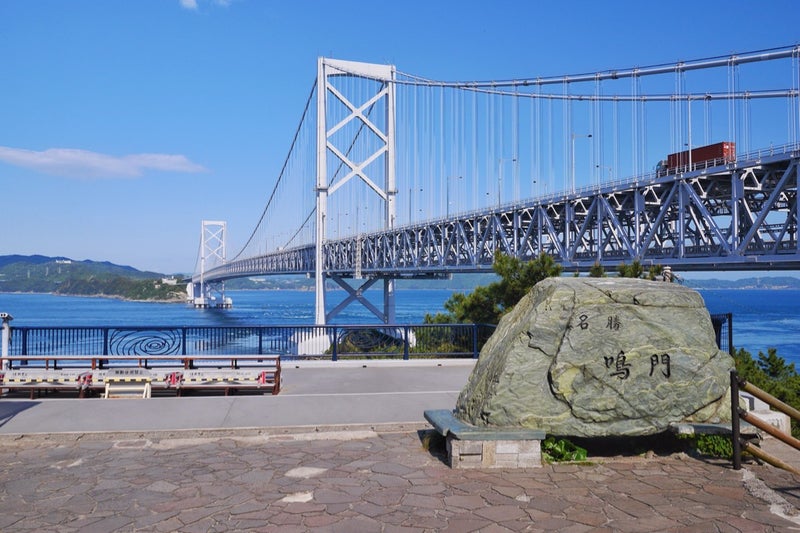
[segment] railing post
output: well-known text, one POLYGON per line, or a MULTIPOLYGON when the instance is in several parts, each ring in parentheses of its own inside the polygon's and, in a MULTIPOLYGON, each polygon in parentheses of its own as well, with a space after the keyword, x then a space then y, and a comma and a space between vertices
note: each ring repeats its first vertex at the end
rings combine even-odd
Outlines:
POLYGON ((0 349, 0 359, 2 359, 2 364, 0 367, 4 370, 10 369, 11 365, 9 355, 10 331, 11 331, 10 322, 13 318, 9 313, 0 313, 0 317, 2 320, 2 338, 1 342, 2 346, 0 349))
POLYGON ((473 338, 473 359, 477 359, 479 354, 478 349, 478 324, 473 324, 472 326, 473 338))
POLYGON ((185 356, 187 353, 186 345, 187 343, 187 328, 183 326, 182 331, 182 351, 181 355, 185 356))
POLYGON ((405 360, 409 360, 409 327, 410 326, 406 325, 403 327, 404 331, 404 350, 403 359, 405 360))
POLYGON ((733 467, 736 471, 741 469, 741 451, 740 429, 739 406, 739 381, 737 373, 734 368, 730 373, 731 403, 731 434, 733 454, 733 467))
POLYGON ((263 355, 263 332, 264 328, 262 327, 258 329, 258 355, 263 355))
POLYGON ((728 330, 728 338, 729 354, 734 357, 735 351, 733 343, 733 326, 732 322, 733 318, 733 314, 728 312, 727 316, 728 330))
MULTIPOLYGON (((338 361, 338 328, 334 326, 333 329, 332 357, 332 361, 338 361)), ((328 328, 325 326, 323 326, 323 331, 328 328)))

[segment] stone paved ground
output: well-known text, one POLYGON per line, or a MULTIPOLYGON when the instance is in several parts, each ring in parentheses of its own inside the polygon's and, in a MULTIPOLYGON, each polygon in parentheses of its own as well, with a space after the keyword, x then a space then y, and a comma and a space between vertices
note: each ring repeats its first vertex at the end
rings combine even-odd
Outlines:
POLYGON ((136 438, 98 435, 49 441, 41 438, 0 441, 0 531, 104 532, 109 531, 345 531, 652 531, 788 531, 800 528, 796 509, 779 498, 774 504, 763 500, 776 497, 762 479, 787 494, 797 491, 799 478, 750 464, 744 471, 733 471, 728 463, 703 461, 681 454, 650 458, 617 458, 590 465, 557 465, 518 471, 451 470, 436 451, 425 451, 419 431, 376 432, 370 430, 334 433, 246 436, 234 434, 210 438, 136 438))

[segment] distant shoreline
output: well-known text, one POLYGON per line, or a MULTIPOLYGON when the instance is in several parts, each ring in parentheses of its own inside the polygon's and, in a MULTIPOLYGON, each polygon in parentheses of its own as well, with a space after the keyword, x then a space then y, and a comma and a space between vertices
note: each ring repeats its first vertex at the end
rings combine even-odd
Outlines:
MULTIPOLYGON (((0 294, 17 294, 46 295, 62 297, 99 298, 130 302, 145 303, 168 303, 172 304, 189 303, 185 297, 177 297, 166 299, 134 299, 112 294, 73 294, 53 292, 21 291, 4 291, 0 290, 0 294)), ((732 286, 728 287, 714 286, 694 286, 690 284, 683 284, 689 288, 699 291, 716 290, 731 290, 735 291, 750 290, 773 291, 800 290, 800 286, 783 285, 773 286, 732 286)), ((310 292, 310 289, 302 288, 238 288, 236 289, 226 289, 227 293, 246 292, 310 292)), ((402 291, 446 291, 461 292, 472 291, 476 287, 464 288, 455 288, 449 287, 439 288, 435 287, 421 288, 417 287, 411 288, 401 288, 395 290, 402 291)), ((328 288, 328 291, 342 291, 342 288, 328 288)))
POLYGON ((123 301, 146 303, 185 303, 187 299, 183 298, 159 299, 133 299, 124 297, 120 295, 98 294, 72 294, 53 292, 21 291, 0 291, 0 294, 40 295, 46 295, 58 297, 100 298, 107 299, 111 299, 123 301))

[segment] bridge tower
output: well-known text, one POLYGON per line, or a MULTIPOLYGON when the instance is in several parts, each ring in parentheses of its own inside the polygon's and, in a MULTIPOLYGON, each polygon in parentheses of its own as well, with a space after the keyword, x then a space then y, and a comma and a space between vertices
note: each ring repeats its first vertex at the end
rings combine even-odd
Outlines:
POLYGON ((328 198, 353 178, 360 180, 384 203, 383 218, 384 229, 393 229, 396 218, 395 136, 395 67, 391 66, 330 59, 319 57, 318 62, 317 89, 317 146, 315 268, 315 322, 319 325, 325 324, 349 304, 358 301, 385 323, 395 322, 394 278, 387 276, 377 276, 368 279, 355 289, 340 276, 331 275, 326 271, 323 249, 326 238, 326 226, 328 219, 328 198), (362 102, 353 102, 343 89, 333 82, 342 77, 362 77, 378 82, 374 94, 362 102), (344 138, 334 135, 346 126, 351 127, 355 121, 357 136, 372 136, 378 147, 360 161, 355 160, 350 147, 357 142, 355 138, 344 138), (326 316, 325 309, 325 293, 326 279, 331 279, 348 292, 346 299, 326 316), (383 281, 383 312, 376 308, 363 297, 363 292, 379 280, 383 281), (350 112, 335 124, 328 124, 332 105, 343 106, 350 112), (370 113, 376 106, 386 112, 381 123, 370 119, 370 113), (343 167, 347 173, 334 181, 337 172, 343 167), (372 165, 382 160, 383 165, 372 165))
POLYGON ((226 263, 226 245, 227 223, 223 221, 202 220, 201 237, 199 282, 190 282, 187 287, 189 301, 199 308, 214 307, 229 308, 232 304, 231 298, 225 298, 224 281, 207 282, 205 278, 206 271, 216 266, 226 263))

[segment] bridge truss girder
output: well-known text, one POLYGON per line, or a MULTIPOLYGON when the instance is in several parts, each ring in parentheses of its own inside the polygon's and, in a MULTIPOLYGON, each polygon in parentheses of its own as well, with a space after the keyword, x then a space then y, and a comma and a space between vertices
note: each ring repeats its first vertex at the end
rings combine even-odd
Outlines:
POLYGON ((800 269, 800 254, 797 237, 797 186, 798 160, 796 156, 772 162, 755 161, 706 169, 700 172, 663 176, 644 183, 571 195, 547 203, 535 201, 519 206, 473 214, 453 220, 444 220, 360 236, 360 247, 354 239, 327 243, 325 249, 325 270, 343 276, 359 261, 364 275, 395 275, 419 272, 472 272, 484 270, 491 265, 496 250, 522 259, 532 259, 543 253, 553 256, 565 269, 587 270, 596 262, 608 268, 623 262, 661 263, 685 270, 700 270, 716 267, 726 269, 800 269))
MULTIPOLYGON (((326 242, 323 247, 323 272, 338 281, 354 277, 357 264, 361 274, 366 280, 490 271, 496 250, 528 261, 546 252, 567 270, 587 271, 596 261, 608 269, 637 260, 645 264, 666 264, 677 270, 751 270, 800 269, 797 188, 800 154, 796 151, 780 157, 747 161, 690 173, 661 176, 642 183, 632 182, 547 200, 533 200, 522 205, 474 213, 454 219, 436 221, 326 242)), ((228 263, 206 273, 206 280, 274 274, 313 274, 316 265, 313 245, 228 263)), ((351 299, 361 297, 360 288, 353 291, 351 299)))

